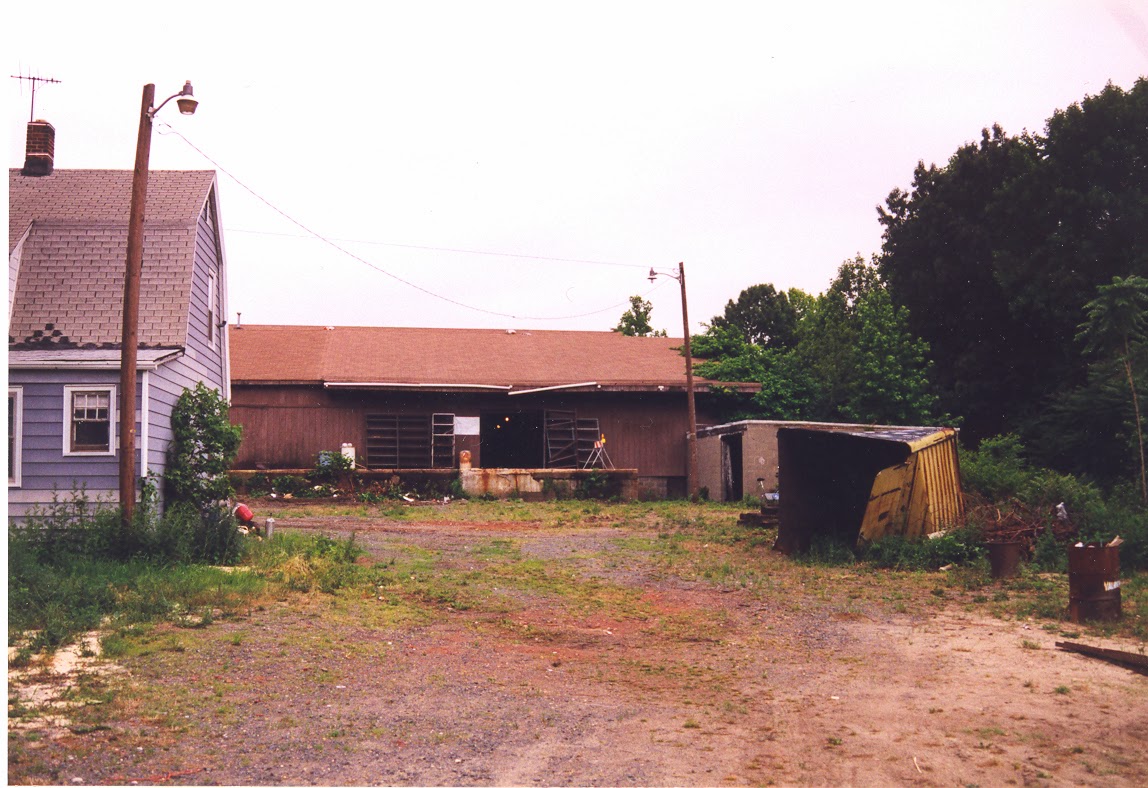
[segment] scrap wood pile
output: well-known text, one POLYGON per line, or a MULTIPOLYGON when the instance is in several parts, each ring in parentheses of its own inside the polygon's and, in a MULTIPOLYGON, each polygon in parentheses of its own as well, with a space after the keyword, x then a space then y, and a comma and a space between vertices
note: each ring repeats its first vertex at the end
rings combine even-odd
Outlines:
POLYGON ((1066 542, 1076 538, 1077 526, 1066 516, 1059 516, 1056 509, 1035 508, 1014 500, 1006 506, 983 504, 970 510, 967 517, 968 522, 979 523, 985 543, 1018 542, 1024 544, 1025 550, 1031 552, 1038 538, 1050 531, 1058 542, 1066 542))
POLYGON ((779 503, 775 496, 771 499, 763 497, 759 511, 744 513, 739 516, 739 523, 746 526, 755 527, 775 528, 779 526, 779 503))

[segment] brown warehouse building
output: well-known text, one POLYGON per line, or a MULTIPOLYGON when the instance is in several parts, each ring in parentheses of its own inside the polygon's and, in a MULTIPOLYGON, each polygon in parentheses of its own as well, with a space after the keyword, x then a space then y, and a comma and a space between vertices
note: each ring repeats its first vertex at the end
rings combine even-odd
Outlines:
MULTIPOLYGON (((293 469, 313 467, 319 452, 352 447, 359 467, 378 470, 458 468, 460 452, 467 451, 475 468, 582 468, 593 461, 594 444, 605 436, 609 461, 615 468, 636 470, 639 496, 651 498, 684 496, 686 483, 688 417, 685 367, 680 338, 632 337, 611 332, 299 326, 232 326, 230 331, 232 378, 232 420, 245 428, 237 469, 293 469)), ((695 378, 698 426, 717 424, 710 381, 695 378)), ((725 389, 755 390, 755 384, 720 384, 725 389)))

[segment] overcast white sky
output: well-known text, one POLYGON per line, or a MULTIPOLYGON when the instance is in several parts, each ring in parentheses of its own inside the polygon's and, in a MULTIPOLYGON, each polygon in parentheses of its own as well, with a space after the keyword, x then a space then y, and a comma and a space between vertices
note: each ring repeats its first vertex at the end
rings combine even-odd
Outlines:
MULTIPOLYGON (((940 163, 994 122, 1010 133, 1041 131, 1052 112, 1102 90, 1108 80, 1126 89, 1148 71, 1148 4, 1129 0, 818 3, 410 2, 284 4, 206 1, 193 4, 107 3, 14 4, 5 14, 7 72, 60 79, 37 90, 35 114, 56 126, 56 165, 61 168, 132 168, 142 85, 153 81, 160 100, 191 80, 201 104, 195 117, 181 117, 172 103, 158 116, 208 157, 158 124, 151 155, 152 169, 218 169, 230 288, 230 319, 266 323, 608 330, 638 293, 654 302, 653 323, 681 336, 678 284, 664 277, 651 287, 645 273, 686 263, 692 331, 753 283, 823 291, 843 259, 880 250, 876 209, 893 187, 908 187, 917 160, 940 163), (308 234, 328 237, 346 253, 308 234)), ((26 82, 6 79, 10 167, 22 166, 31 92, 26 82)))

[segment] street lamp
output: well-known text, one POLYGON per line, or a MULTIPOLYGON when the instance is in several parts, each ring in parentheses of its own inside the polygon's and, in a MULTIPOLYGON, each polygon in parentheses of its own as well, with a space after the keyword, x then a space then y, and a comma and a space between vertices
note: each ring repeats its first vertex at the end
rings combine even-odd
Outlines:
POLYGON ((658 276, 666 276, 679 282, 681 291, 686 373, 686 382, 689 429, 687 435, 687 492, 689 500, 696 500, 698 493, 698 478, 697 428, 690 337, 690 330, 688 317, 684 263, 679 263, 678 275, 656 271, 651 267, 648 277, 652 284, 658 276))
POLYGON ((165 99, 158 107, 154 107, 155 85, 148 83, 143 89, 130 207, 124 289, 121 355, 119 467, 119 491, 122 519, 125 528, 130 526, 134 515, 135 493, 135 424, 138 339, 139 295, 142 266, 144 221, 153 117, 168 102, 175 98, 181 114, 193 115, 199 102, 194 98, 192 84, 188 80, 180 92, 165 99))

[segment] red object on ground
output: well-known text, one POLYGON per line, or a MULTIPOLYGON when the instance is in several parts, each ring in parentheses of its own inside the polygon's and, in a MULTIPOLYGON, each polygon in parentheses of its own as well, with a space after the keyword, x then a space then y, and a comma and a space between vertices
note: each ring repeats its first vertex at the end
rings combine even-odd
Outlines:
POLYGON ((246 524, 251 522, 254 516, 251 510, 245 504, 239 504, 234 511, 235 515, 241 523, 246 524))

